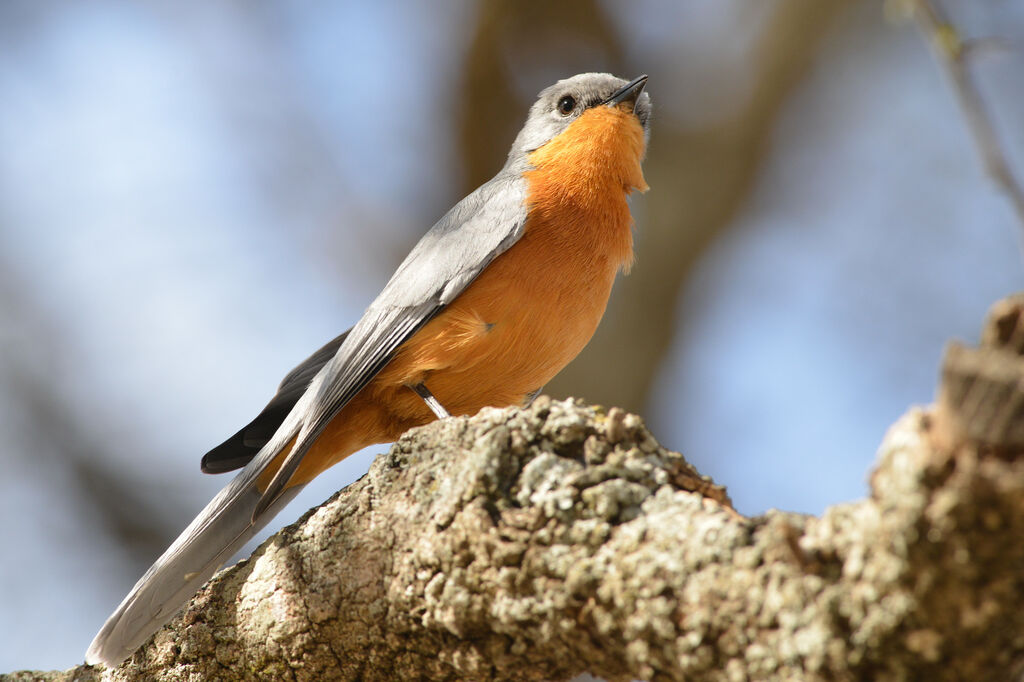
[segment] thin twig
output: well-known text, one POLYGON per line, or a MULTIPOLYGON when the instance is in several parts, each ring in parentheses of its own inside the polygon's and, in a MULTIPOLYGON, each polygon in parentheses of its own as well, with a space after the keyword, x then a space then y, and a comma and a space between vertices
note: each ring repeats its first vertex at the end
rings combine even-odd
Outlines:
POLYGON ((969 71, 968 56, 974 52, 968 49, 972 43, 965 42, 941 9, 931 0, 914 0, 913 13, 921 30, 927 35, 938 58, 952 80, 956 94, 986 170, 995 181, 1008 195, 1024 231, 1024 190, 1010 167, 997 135, 993 121, 979 90, 969 71))

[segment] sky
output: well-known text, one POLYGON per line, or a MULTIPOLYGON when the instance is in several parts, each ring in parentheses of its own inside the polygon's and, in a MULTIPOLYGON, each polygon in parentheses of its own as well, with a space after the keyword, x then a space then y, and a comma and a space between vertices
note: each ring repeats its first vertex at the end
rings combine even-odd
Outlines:
MULTIPOLYGON (((110 465, 132 472, 143 494, 187 522, 226 481, 198 473, 199 456, 254 416, 290 367, 354 322, 412 243, 457 197, 459 170, 447 115, 473 9, 469 4, 351 3, 282 6, 245 11, 229 4, 181 8, 107 1, 84 4, 10 2, 0 13, 0 291, 0 411, 9 467, 0 484, 1 544, 10 560, 0 563, 0 670, 66 668, 80 662, 92 636, 140 573, 73 485, 46 432, 35 427, 23 382, 43 376, 56 406, 77 416, 80 441, 99 444, 110 465)), ((645 415, 654 435, 727 486, 740 511, 755 514, 772 507, 811 513, 864 496, 873 455, 887 427, 911 406, 932 401, 943 345, 952 338, 975 340, 987 306, 1022 285, 1021 225, 981 168, 946 80, 912 26, 887 24, 876 3, 860 3, 830 30, 809 76, 785 105, 751 196, 723 237, 710 247, 671 312, 681 323, 645 415)), ((758 24, 736 22, 735 3, 643 1, 632 11, 610 3, 630 59, 695 74, 710 64, 742 75, 743 44, 758 24)), ((1022 56, 986 54, 976 70, 1018 169, 1024 152, 1022 56)), ((727 113, 752 87, 740 77, 705 84, 699 95, 651 77, 656 143, 658 117, 697 125, 727 113)), ((312 484, 279 518, 278 528, 362 474, 383 446, 355 455, 312 484)), ((957 14, 976 35, 1024 36, 1024 13, 1004 3, 980 3, 957 14)), ((641 232, 644 198, 636 203, 641 232)))
MULTIPOLYGON (((867 475, 882 434, 909 406, 933 400, 944 345, 952 339, 976 342, 988 305, 1022 286, 1021 227, 1007 201, 983 173, 947 83, 914 33, 885 26, 878 9, 867 3, 825 37, 827 47, 806 82, 788 103, 772 139, 773 151, 749 203, 726 236, 712 247, 679 302, 679 316, 688 322, 667 361, 652 405, 657 434, 688 455, 701 471, 727 483, 739 510, 753 514, 771 507, 813 513, 839 501, 857 499, 867 493, 867 475), (689 399, 684 410, 676 410, 674 395, 689 399)), ((1002 113, 1024 114, 1022 82, 1009 74, 1024 63, 1018 56, 997 61, 980 74, 997 77, 983 83, 1002 113)), ((1005 139, 1019 159, 1024 149, 1024 126, 1007 127, 1005 139)))

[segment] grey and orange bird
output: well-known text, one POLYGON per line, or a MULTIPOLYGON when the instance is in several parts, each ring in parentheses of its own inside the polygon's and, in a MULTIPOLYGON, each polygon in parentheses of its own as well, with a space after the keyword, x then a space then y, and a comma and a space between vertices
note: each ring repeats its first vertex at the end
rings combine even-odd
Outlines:
POLYGON ((603 315, 616 273, 632 263, 632 221, 626 196, 648 189, 640 167, 647 145, 650 98, 644 91, 646 75, 628 82, 608 74, 588 73, 563 80, 541 91, 499 174, 459 202, 424 235, 355 325, 288 373, 272 400, 252 422, 202 458, 203 472, 242 471, 212 500, 138 582, 95 636, 85 660, 115 666, 133 653, 312 478, 355 451, 372 444, 395 441, 407 429, 450 415, 471 415, 485 406, 524 405, 585 347, 603 315))

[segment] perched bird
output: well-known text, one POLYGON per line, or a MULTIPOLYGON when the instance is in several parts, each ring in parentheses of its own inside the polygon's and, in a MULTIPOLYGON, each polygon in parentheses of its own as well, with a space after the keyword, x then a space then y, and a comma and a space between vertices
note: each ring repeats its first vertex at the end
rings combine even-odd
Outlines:
POLYGON ((632 221, 626 196, 648 189, 640 166, 646 151, 650 105, 645 75, 628 82, 608 74, 588 73, 563 80, 541 91, 498 174, 458 203, 424 235, 355 325, 312 355, 285 377, 273 399, 253 421, 202 458, 202 470, 211 474, 242 468, 136 584, 94 638, 85 660, 115 666, 135 651, 310 480, 340 460, 368 445, 396 440, 405 430, 449 415, 471 415, 486 406, 524 405, 586 346, 603 315, 616 273, 632 264, 632 221))

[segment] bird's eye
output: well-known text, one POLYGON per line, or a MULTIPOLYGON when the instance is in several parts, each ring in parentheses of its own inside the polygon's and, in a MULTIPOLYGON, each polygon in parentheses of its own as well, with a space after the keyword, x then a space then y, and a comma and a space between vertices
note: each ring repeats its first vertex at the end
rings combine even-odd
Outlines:
POLYGON ((557 109, 563 116, 567 116, 572 113, 576 105, 576 101, 571 95, 564 95, 558 102, 557 109))

